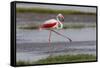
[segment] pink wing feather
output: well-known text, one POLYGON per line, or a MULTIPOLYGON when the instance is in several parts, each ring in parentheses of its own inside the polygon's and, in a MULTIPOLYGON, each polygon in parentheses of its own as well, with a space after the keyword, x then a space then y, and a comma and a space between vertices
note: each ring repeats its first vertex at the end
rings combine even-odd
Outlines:
POLYGON ((44 23, 42 24, 42 28, 52 28, 57 25, 58 21, 54 19, 49 19, 51 20, 48 20, 44 23))

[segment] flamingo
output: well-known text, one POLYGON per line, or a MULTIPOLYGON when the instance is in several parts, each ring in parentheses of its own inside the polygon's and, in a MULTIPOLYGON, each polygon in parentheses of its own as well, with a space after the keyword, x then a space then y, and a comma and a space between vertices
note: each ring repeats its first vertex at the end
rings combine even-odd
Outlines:
POLYGON ((52 32, 56 33, 56 34, 61 36, 69 40, 69 42, 72 42, 72 40, 68 37, 54 30, 54 29, 58 29, 59 30, 63 28, 64 17, 60 12, 56 17, 56 19, 52 19, 45 21, 42 25, 41 23, 40 30, 42 29, 49 30, 49 37, 48 42, 49 40, 49 45, 50 47, 51 39, 51 34, 52 32))

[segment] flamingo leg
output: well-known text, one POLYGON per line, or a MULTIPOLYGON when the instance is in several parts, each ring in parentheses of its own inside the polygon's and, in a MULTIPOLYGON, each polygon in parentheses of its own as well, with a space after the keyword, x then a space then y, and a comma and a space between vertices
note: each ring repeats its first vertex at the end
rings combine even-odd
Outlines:
POLYGON ((68 37, 57 32, 58 31, 52 30, 50 30, 57 34, 65 38, 66 38, 71 42, 73 41, 68 37))
MULTIPOLYGON (((48 42, 49 40, 49 46, 51 50, 51 29, 49 32, 49 37, 48 42)), ((50 54, 50 51, 49 52, 50 54)))

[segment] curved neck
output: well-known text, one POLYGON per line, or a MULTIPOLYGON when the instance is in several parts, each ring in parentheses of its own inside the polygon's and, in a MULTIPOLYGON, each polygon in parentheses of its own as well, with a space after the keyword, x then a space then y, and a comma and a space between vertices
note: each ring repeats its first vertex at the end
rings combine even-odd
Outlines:
POLYGON ((58 27, 56 28, 61 29, 63 28, 63 24, 61 22, 58 18, 57 16, 58 26, 58 27))

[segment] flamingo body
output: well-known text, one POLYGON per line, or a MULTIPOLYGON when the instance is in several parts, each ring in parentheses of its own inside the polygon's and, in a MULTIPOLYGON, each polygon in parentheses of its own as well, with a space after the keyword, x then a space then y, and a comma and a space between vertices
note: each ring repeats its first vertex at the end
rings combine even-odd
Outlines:
POLYGON ((46 29, 50 28, 54 28, 58 26, 58 21, 54 19, 51 19, 46 21, 42 24, 41 28, 45 28, 46 29))

